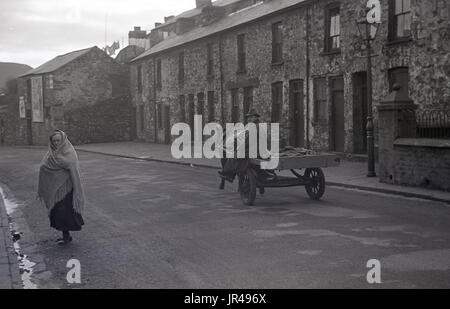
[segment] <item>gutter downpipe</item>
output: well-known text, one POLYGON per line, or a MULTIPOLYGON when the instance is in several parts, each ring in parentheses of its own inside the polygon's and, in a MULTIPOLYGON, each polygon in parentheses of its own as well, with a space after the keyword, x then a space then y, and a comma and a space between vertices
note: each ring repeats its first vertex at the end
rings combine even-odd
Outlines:
POLYGON ((223 73, 223 63, 222 46, 223 48, 222 41, 222 35, 219 35, 219 58, 220 66, 219 64, 220 70, 220 88, 221 108, 221 118, 222 126, 225 125, 224 105, 225 104, 224 99, 224 91, 223 82, 224 78, 223 73))
POLYGON ((156 59, 157 58, 153 57, 153 102, 153 114, 154 134, 154 142, 156 145, 157 141, 157 121, 159 121, 160 120, 155 118, 157 118, 156 107, 157 104, 156 103, 157 96, 156 92, 157 90, 156 75, 156 59))

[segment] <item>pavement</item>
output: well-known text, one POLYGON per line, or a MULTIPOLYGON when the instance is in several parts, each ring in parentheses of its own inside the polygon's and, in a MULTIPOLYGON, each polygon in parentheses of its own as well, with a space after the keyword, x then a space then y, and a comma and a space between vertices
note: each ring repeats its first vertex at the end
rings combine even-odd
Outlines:
MULTIPOLYGON (((328 185, 360 190, 399 195, 409 197, 418 198, 447 203, 450 204, 450 192, 429 189, 417 187, 411 187, 381 183, 377 177, 373 178, 366 177, 367 171, 367 164, 363 162, 357 162, 343 159, 339 167, 330 167, 325 169, 326 180, 328 185)), ((175 159, 171 154, 171 146, 163 144, 144 143, 134 142, 117 142, 113 143, 89 144, 76 146, 76 150, 87 152, 141 160, 171 163, 199 167, 220 169, 220 159, 175 159)))
POLYGON ((3 191, 0 191, 0 289, 4 289, 21 288, 21 281, 19 271, 19 264, 12 239, 9 225, 9 221, 3 199, 5 195, 3 191))

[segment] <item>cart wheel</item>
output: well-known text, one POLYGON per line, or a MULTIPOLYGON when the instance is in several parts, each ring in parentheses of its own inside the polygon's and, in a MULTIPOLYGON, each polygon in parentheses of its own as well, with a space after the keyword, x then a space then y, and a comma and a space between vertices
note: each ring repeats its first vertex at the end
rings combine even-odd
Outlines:
POLYGON ((324 195, 325 189, 325 177, 323 172, 321 168, 314 168, 310 169, 306 169, 305 173, 305 177, 311 179, 311 183, 310 184, 305 186, 305 188, 308 194, 312 200, 320 200, 323 195, 324 195))
POLYGON ((256 178, 253 172, 249 169, 247 169, 246 172, 239 176, 239 188, 241 199, 245 205, 251 206, 254 205, 255 200, 256 196, 256 178))

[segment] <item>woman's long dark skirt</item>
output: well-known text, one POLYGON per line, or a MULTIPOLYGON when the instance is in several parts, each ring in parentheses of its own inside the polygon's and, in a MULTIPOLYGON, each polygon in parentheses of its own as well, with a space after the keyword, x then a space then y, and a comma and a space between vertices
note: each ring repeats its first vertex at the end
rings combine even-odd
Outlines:
POLYGON ((72 202, 73 198, 73 190, 70 193, 66 195, 64 199, 56 204, 52 210, 50 216, 50 225, 57 230, 62 231, 80 231, 84 222, 82 216, 74 211, 72 202))

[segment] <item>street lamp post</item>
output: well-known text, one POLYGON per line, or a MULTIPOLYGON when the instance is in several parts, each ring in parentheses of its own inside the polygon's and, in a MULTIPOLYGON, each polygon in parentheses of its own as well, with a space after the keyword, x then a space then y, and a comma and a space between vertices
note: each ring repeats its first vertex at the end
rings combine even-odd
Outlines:
POLYGON ((367 123, 366 127, 367 137, 368 166, 368 172, 367 177, 376 177, 375 166, 374 131, 373 117, 372 104, 372 68, 371 41, 375 40, 376 35, 378 31, 379 23, 369 23, 367 18, 357 21, 358 29, 362 38, 366 42, 367 58, 367 123))

